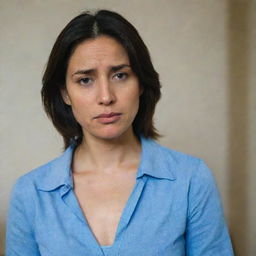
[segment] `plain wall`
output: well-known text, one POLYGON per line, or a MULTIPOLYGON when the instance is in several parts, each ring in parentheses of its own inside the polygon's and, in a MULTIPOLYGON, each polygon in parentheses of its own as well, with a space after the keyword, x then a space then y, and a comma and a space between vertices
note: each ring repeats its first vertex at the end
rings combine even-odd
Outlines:
POLYGON ((135 25, 150 50, 153 62, 160 75, 163 96, 156 109, 155 122, 158 129, 164 136, 160 141, 165 146, 203 158, 214 172, 221 194, 224 208, 237 256, 256 256, 256 203, 255 169, 256 137, 256 85, 256 52, 255 48, 256 38, 256 0, 132 0, 128 1, 120 0, 89 0, 85 1, 51 0, 12 0, 8 1, 0 0, 0 141, 0 165, 1 171, 0 188, 0 255, 4 250, 5 223, 10 190, 16 179, 21 175, 59 155, 63 149, 62 140, 42 110, 40 95, 42 74, 52 46, 61 29, 75 16, 87 9, 107 8, 119 12, 135 25))

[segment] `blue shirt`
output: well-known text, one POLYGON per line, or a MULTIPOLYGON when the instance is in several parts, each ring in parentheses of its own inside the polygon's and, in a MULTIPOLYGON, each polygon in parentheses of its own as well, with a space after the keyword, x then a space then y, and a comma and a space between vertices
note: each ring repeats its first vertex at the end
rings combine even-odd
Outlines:
POLYGON ((211 172, 202 160, 163 147, 150 139, 141 138, 142 147, 141 160, 137 173, 136 183, 123 211, 116 233, 114 242, 112 246, 100 246, 89 227, 76 198, 73 187, 71 164, 74 147, 70 147, 58 158, 19 178, 13 189, 10 203, 7 227, 6 256, 35 256, 39 255, 46 256, 132 256, 229 256, 233 255, 232 248, 217 188, 211 172))

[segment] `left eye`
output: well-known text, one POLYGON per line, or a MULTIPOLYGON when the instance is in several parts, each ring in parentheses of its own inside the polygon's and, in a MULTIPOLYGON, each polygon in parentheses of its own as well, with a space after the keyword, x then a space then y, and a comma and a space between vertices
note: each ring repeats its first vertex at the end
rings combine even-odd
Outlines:
POLYGON ((115 74, 114 78, 119 79, 117 80, 122 80, 126 79, 128 75, 127 74, 127 73, 120 72, 120 73, 115 74))

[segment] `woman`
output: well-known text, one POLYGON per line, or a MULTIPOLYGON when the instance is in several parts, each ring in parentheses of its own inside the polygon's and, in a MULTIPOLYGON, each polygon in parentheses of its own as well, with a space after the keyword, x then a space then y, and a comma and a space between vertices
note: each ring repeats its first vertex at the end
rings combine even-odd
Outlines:
POLYGON ((153 115, 156 104, 160 97, 160 85, 157 73, 154 69, 147 49, 135 28, 126 20, 117 13, 102 10, 94 14, 84 13, 73 19, 59 35, 51 53, 43 79, 42 97, 45 110, 64 139, 66 151, 58 158, 21 177, 13 188, 8 219, 6 255, 40 255, 44 256, 53 255, 86 255, 91 256, 109 255, 182 256, 233 255, 230 240, 224 218, 218 192, 212 174, 202 160, 162 147, 153 140, 159 136, 153 125, 153 115))

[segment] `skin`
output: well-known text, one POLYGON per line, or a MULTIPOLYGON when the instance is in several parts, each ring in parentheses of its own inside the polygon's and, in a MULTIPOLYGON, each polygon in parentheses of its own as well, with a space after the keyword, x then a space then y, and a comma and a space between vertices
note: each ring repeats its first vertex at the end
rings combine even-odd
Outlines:
POLYGON ((140 92, 138 80, 136 76, 131 69, 129 59, 126 52, 121 45, 111 38, 104 36, 86 41, 78 46, 70 59, 67 71, 66 80, 66 89, 64 96, 65 102, 71 106, 75 117, 82 127, 85 138, 94 137, 101 139, 114 139, 124 135, 124 133, 132 133, 131 129, 131 125, 137 113, 139 105, 139 100, 140 92), (116 121, 110 122, 103 125, 97 117, 98 115, 112 112, 121 113, 120 119, 116 121), (112 70, 115 67, 119 67, 117 71, 112 70))
POLYGON ((74 184, 74 190, 82 210, 91 230, 100 245, 112 245, 115 239, 115 235, 122 212, 135 184, 136 174, 140 159, 141 145, 133 133, 132 124, 139 108, 139 98, 142 92, 139 85, 138 79, 131 68, 128 56, 124 48, 113 38, 106 36, 101 36, 94 39, 90 39, 79 44, 70 58, 66 76, 66 90, 61 91, 65 103, 71 106, 75 118, 81 125, 84 137, 82 143, 75 151, 72 165, 74 184), (101 114, 117 113, 109 117, 100 117, 101 114))

